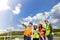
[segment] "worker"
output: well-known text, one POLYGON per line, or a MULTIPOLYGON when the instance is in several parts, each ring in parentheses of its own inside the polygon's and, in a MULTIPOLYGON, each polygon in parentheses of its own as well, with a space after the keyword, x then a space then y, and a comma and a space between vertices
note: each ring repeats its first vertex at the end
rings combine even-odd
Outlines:
POLYGON ((48 21, 48 20, 43 21, 45 22, 46 26, 46 35, 48 39, 49 40, 53 40, 53 30, 51 25, 48 21))
POLYGON ((34 25, 33 36, 33 40, 39 40, 39 34, 37 25, 34 25))
MULTIPOLYGON (((24 26, 27 28, 24 30, 24 40, 31 40, 32 28, 32 23, 29 23, 28 26, 24 26)), ((23 23, 22 25, 24 25, 23 23)))
POLYGON ((43 26, 41 25, 44 23, 40 22, 39 23, 39 30, 40 36, 40 40, 46 40, 45 34, 45 30, 43 26))
POLYGON ((32 30, 32 25, 34 25, 30 22, 27 26, 20 20, 19 22, 25 27, 24 34, 24 40, 31 40, 32 30))

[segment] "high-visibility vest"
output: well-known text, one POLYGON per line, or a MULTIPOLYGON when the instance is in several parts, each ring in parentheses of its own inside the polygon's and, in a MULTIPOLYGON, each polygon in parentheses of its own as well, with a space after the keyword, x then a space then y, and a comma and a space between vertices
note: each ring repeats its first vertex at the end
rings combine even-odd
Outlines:
POLYGON ((50 30, 51 32, 50 28, 50 24, 47 24, 46 27, 46 35, 50 35, 50 30))
POLYGON ((33 37, 34 38, 39 38, 39 35, 37 31, 36 30, 32 31, 34 32, 33 37))
POLYGON ((26 29, 24 31, 24 35, 30 37, 31 37, 31 33, 32 29, 31 27, 26 27, 26 29))

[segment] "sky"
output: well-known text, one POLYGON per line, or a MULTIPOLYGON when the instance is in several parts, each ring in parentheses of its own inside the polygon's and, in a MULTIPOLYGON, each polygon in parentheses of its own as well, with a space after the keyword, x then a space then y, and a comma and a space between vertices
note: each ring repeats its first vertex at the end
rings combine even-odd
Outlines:
POLYGON ((11 27, 12 31, 20 31, 18 30, 22 31, 24 28, 18 21, 19 19, 23 21, 26 25, 30 22, 32 22, 34 24, 38 24, 38 21, 44 21, 45 19, 50 20, 48 21, 52 24, 53 28, 60 28, 59 25, 60 27, 60 20, 59 22, 60 18, 60 0, 7 0, 3 1, 5 0, 0 0, 0 31, 1 33, 5 32, 7 32, 7 29, 11 28, 9 26, 11 22, 11 27), (43 15, 44 14, 46 15, 43 15), (3 32, 1 32, 1 31, 2 31, 3 32))

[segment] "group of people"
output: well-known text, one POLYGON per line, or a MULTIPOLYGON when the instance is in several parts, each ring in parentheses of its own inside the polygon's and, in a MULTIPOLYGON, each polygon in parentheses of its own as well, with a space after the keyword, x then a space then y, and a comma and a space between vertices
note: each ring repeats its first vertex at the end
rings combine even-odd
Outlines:
POLYGON ((48 20, 45 20, 44 22, 46 25, 45 29, 43 26, 43 23, 41 22, 38 23, 38 25, 34 25, 30 22, 27 26, 23 23, 20 21, 21 24, 25 27, 24 34, 24 40, 46 40, 46 36, 48 39, 49 40, 53 40, 53 30, 51 25, 48 20))

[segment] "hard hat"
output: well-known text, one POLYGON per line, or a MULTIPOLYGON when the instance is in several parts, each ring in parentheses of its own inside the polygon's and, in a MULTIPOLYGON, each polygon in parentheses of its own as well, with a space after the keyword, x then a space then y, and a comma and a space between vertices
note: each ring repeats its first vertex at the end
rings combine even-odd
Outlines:
POLYGON ((39 22, 39 24, 44 24, 41 22, 39 22))

